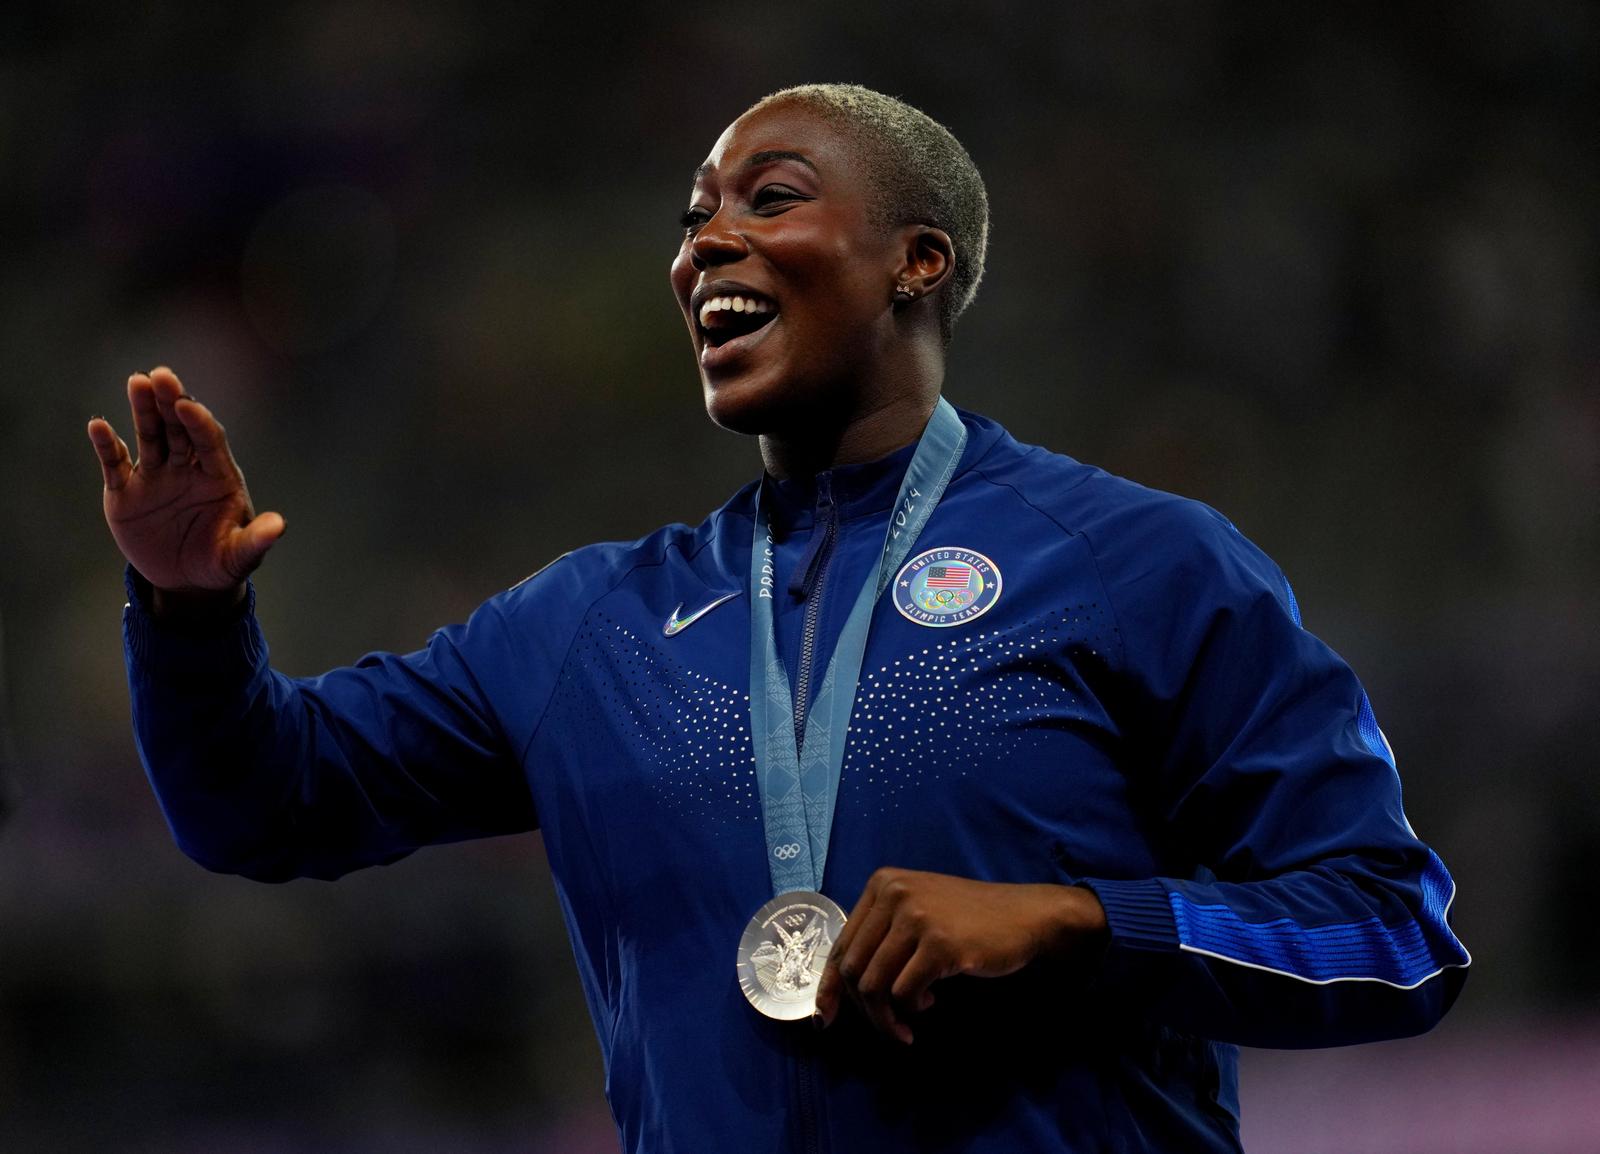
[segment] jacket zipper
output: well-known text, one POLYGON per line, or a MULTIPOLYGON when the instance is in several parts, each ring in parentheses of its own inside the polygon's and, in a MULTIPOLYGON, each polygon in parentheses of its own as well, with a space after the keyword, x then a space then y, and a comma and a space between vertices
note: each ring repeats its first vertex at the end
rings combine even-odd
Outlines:
MULTIPOLYGON (((838 533, 838 523, 830 473, 825 472, 817 476, 817 504, 813 535, 822 534, 821 540, 814 551, 809 549, 791 589, 807 600, 794 696, 794 725, 797 752, 803 747, 810 697, 820 612, 829 564, 838 533)), ((799 1150, 802 1154, 821 1154, 821 1144, 816 1061, 809 1047, 802 1047, 802 1052, 796 1055, 796 1089, 799 1150)))
POLYGON ((822 542, 802 578, 801 595, 807 598, 794 697, 794 725, 797 752, 803 747, 810 694, 820 610, 829 563, 837 535, 837 514, 832 491, 830 474, 822 473, 817 476, 817 515, 813 532, 823 534, 822 542))
POLYGON ((821 1135, 817 1108, 816 1059, 808 1053, 801 1053, 797 1059, 797 1090, 799 1125, 799 1154, 821 1154, 821 1135))

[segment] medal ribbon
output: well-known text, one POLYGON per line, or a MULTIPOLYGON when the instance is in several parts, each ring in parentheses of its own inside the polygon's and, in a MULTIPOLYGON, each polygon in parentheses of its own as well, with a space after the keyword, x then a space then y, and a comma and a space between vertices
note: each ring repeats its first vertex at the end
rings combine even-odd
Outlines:
POLYGON ((803 744, 797 749, 793 719, 794 701, 787 673, 776 647, 771 600, 775 587, 774 554, 764 483, 758 501, 753 541, 751 576, 751 731, 773 894, 803 889, 820 893, 849 722, 875 603, 910 550, 940 500, 964 450, 968 433, 951 405, 941 398, 929 421, 899 489, 876 574, 867 577, 850 612, 825 673, 810 703, 803 744))

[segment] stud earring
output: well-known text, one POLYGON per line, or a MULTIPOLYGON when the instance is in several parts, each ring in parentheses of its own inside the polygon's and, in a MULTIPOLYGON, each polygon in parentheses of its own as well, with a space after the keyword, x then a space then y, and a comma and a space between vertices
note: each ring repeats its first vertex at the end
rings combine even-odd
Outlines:
POLYGON ((894 297, 895 303, 902 304, 908 303, 915 299, 915 294, 909 289, 905 283, 901 283, 895 290, 894 297))

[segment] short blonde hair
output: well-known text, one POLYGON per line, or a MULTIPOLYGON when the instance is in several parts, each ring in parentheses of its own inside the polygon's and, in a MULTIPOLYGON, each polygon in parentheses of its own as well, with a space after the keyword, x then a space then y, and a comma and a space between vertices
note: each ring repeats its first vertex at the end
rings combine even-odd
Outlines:
POLYGON ((989 227, 988 201, 984 183, 969 154, 949 131, 926 114, 900 100, 858 85, 840 83, 803 85, 776 91, 756 103, 750 111, 781 103, 798 103, 842 128, 854 143, 878 192, 873 214, 887 229, 913 223, 932 225, 948 233, 955 247, 955 266, 939 305, 940 332, 948 342, 955 323, 974 298, 983 274, 989 227))

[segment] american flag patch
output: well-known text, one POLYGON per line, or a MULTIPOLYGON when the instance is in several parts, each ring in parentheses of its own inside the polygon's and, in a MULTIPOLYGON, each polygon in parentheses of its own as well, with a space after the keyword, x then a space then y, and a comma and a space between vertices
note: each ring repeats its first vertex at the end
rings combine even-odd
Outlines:
POLYGON ((929 567, 927 574, 926 587, 932 589, 966 589, 970 584, 973 571, 971 567, 964 564, 948 563, 943 565, 929 567))
POLYGON ((894 604, 901 616, 915 625, 938 629, 963 626, 990 610, 1001 596, 1001 571, 992 560, 976 550, 955 546, 940 546, 922 552, 905 563, 894 579, 894 604))

